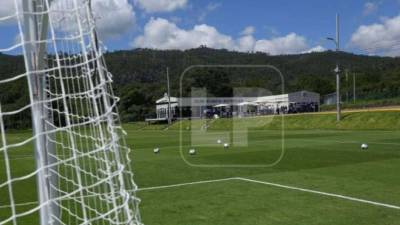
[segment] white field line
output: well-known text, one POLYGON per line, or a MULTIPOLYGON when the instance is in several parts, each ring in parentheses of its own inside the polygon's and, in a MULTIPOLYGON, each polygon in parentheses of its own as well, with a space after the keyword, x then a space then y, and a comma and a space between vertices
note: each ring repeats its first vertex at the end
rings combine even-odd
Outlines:
POLYGON ((140 188, 136 191, 156 190, 157 189, 164 189, 178 187, 193 185, 200 184, 212 183, 219 182, 235 180, 239 180, 238 179, 237 177, 234 177, 230 178, 218 179, 202 181, 192 182, 177 184, 160 186, 150 187, 140 188))
POLYGON ((318 191, 309 189, 301 188, 274 183, 255 180, 239 177, 232 177, 234 178, 230 178, 214 180, 203 181, 184 183, 180 184, 160 186, 144 188, 141 188, 137 191, 142 191, 160 189, 164 189, 169 188, 186 186, 191 185, 209 183, 226 181, 235 180, 261 184, 280 188, 299 191, 326 196, 343 199, 356 202, 378 206, 395 209, 400 210, 400 206, 393 205, 389 204, 381 203, 373 201, 367 200, 336 194, 325 192, 318 191))
POLYGON ((351 201, 363 203, 378 206, 395 209, 400 210, 400 206, 393 205, 389 204, 381 203, 373 201, 356 198, 343 195, 336 194, 325 192, 318 191, 309 189, 301 188, 290 186, 267 182, 256 180, 245 178, 238 177, 237 179, 240 180, 255 183, 271 186, 286 189, 304 192, 321 195, 326 196, 343 199, 351 201))
MULTIPOLYGON (((187 186, 201 184, 221 182, 234 180, 260 184, 285 189, 303 192, 320 195, 325 196, 342 199, 350 201, 362 203, 371 205, 400 210, 400 206, 377 202, 358 198, 342 195, 331 193, 302 188, 291 186, 268 182, 264 181, 255 180, 241 177, 232 177, 230 178, 218 179, 184 183, 168 185, 150 187, 140 188, 136 191, 145 191, 161 189, 167 189, 171 188, 187 186)), ((24 206, 37 204, 39 202, 25 202, 27 203, 13 204, 16 206, 24 206)), ((12 207, 9 205, 1 205, 0 208, 1 209, 12 207)))
MULTIPOLYGON (((39 203, 36 201, 31 201, 33 202, 18 203, 14 204, 14 206, 24 206, 35 205, 39 203)), ((13 206, 9 205, 1 205, 0 208, 1 209, 11 208, 13 206)))
MULTIPOLYGON (((238 180, 238 178, 234 177, 233 178, 229 178, 210 180, 200 181, 184 183, 179 184, 167 185, 150 187, 140 188, 137 191, 137 192, 142 191, 153 190, 160 189, 164 189, 178 187, 192 185, 200 184, 211 183, 227 181, 234 180, 238 180)), ((31 201, 33 202, 18 203, 13 205, 18 206, 24 206, 35 205, 39 203, 36 201, 31 201)), ((0 205, 0 209, 9 208, 12 206, 10 205, 0 205)))

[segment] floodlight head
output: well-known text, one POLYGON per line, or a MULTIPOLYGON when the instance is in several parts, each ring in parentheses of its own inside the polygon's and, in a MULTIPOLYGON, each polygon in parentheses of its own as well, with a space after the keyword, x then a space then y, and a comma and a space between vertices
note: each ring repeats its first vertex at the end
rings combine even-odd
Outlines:
POLYGON ((335 73, 339 73, 340 71, 339 65, 338 67, 337 65, 334 71, 335 73))

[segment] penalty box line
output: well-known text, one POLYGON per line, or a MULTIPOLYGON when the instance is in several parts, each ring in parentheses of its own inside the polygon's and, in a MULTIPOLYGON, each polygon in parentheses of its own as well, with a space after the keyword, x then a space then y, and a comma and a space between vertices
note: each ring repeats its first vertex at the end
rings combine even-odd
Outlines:
POLYGON ((329 197, 342 199, 355 202, 377 206, 393 209, 400 210, 400 206, 389 204, 358 198, 337 194, 309 189, 285 185, 274 183, 257 180, 240 177, 234 177, 230 178, 210 180, 184 183, 169 185, 150 187, 140 188, 136 191, 144 191, 162 189, 166 189, 170 188, 187 186, 201 184, 221 182, 234 180, 265 185, 273 187, 302 192, 325 196, 329 197))
POLYGON ((301 188, 290 186, 267 182, 256 180, 245 178, 238 177, 237 179, 240 180, 255 183, 271 186, 286 189, 298 191, 315 194, 320 195, 337 198, 343 199, 356 202, 367 204, 384 207, 394 209, 400 210, 400 206, 393 205, 362 199, 348 196, 331 193, 319 191, 314 190, 310 189, 301 188))
POLYGON ((200 181, 192 182, 177 184, 167 185, 151 187, 140 188, 139 187, 137 191, 143 191, 161 189, 166 189, 170 188, 186 186, 200 184, 212 183, 219 182, 229 181, 234 180, 238 180, 238 178, 237 177, 234 177, 230 178, 219 179, 200 181))
MULTIPOLYGON (((183 183, 168 185, 149 187, 141 188, 137 189, 137 192, 144 191, 148 191, 160 189, 166 189, 193 185, 202 184, 221 182, 236 180, 237 181, 260 184, 283 189, 291 190, 308 193, 325 196, 329 197, 342 199, 355 202, 377 206, 393 209, 400 210, 400 206, 377 202, 358 198, 342 195, 314 190, 310 189, 302 188, 291 186, 274 183, 263 181, 246 178, 240 177, 233 177, 229 178, 209 180, 183 183)), ((25 206, 30 205, 37 204, 36 200, 35 202, 30 202, 15 204, 15 206, 25 206)), ((8 208, 12 207, 9 205, 0 205, 0 209, 8 208)))

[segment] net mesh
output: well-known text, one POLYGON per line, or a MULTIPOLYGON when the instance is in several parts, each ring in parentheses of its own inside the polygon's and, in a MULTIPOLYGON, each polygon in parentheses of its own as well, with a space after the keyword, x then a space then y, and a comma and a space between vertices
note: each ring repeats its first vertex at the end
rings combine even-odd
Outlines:
POLYGON ((103 48, 97 39, 90 1, 84 0, 34 0, 30 1, 6 0, 4 7, 11 6, 9 11, 5 13, 0 10, 0 27, 9 34, 3 36, 15 36, 14 40, 3 40, 0 45, 0 65, 8 67, 7 72, 0 71, 0 224, 124 224, 141 224, 138 206, 139 200, 135 194, 137 187, 134 182, 131 170, 130 151, 124 140, 125 131, 121 128, 116 105, 119 99, 114 96, 112 86, 112 75, 108 72, 103 56, 103 48), (31 131, 13 130, 30 126, 31 131))

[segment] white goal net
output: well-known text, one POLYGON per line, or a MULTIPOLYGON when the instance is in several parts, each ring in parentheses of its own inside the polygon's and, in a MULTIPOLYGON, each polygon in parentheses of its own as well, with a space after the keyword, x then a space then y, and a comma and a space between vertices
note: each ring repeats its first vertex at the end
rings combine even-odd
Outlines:
POLYGON ((0 36, 4 37, 13 36, 12 43, 0 38, 0 94, 0 224, 21 225, 33 224, 49 225, 108 224, 130 225, 141 224, 138 206, 139 200, 135 195, 137 188, 133 180, 129 155, 130 151, 124 140, 125 133, 120 125, 116 104, 119 100, 113 95, 112 76, 108 71, 103 56, 103 49, 97 38, 90 0, 1 0, 1 7, 11 6, 9 11, 0 10, 0 36))

